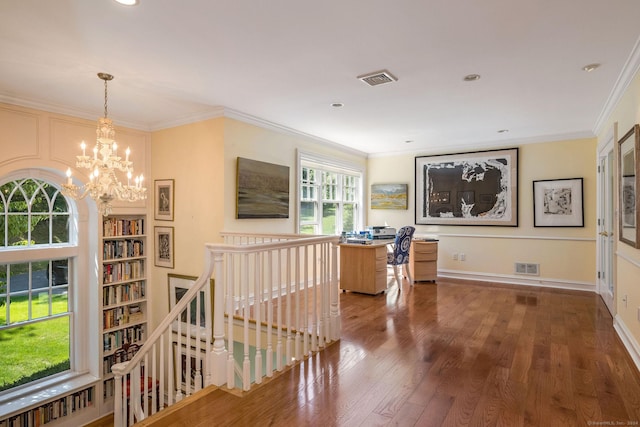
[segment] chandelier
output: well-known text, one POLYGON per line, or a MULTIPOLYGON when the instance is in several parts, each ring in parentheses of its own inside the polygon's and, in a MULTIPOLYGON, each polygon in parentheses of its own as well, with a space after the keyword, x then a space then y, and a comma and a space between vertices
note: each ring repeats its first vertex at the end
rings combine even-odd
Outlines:
POLYGON ((96 132, 97 136, 92 156, 86 156, 86 145, 83 140, 81 144, 82 154, 77 156, 76 167, 89 170, 89 182, 80 188, 73 183, 71 177, 71 169, 67 168, 67 183, 62 185, 62 193, 66 196, 76 199, 82 199, 88 195, 95 200, 102 215, 107 216, 112 213, 112 200, 120 200, 133 202, 146 199, 146 189, 143 185, 144 176, 141 174, 132 180, 133 172, 133 162, 129 161, 130 149, 126 148, 124 160, 118 154, 118 145, 114 139, 115 131, 111 119, 107 118, 108 113, 107 100, 107 82, 113 79, 112 75, 104 73, 98 73, 98 77, 104 81, 104 117, 99 119, 96 132), (118 175, 126 175, 126 185, 118 179, 118 175))

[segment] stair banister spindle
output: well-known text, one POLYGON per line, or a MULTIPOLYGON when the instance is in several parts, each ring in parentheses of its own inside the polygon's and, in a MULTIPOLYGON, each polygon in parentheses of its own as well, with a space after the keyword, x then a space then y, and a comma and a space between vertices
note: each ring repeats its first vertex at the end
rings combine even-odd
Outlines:
POLYGON ((272 342, 273 328, 273 270, 272 272, 273 264, 273 251, 268 251, 267 256, 267 271, 268 273, 266 299, 267 297, 267 339, 266 362, 266 376, 270 378, 273 374, 273 346, 272 342))
POLYGON ((296 331, 295 335, 294 356, 296 360, 301 360, 301 346, 300 323, 300 252, 300 247, 296 247, 294 250, 294 280, 293 284, 294 288, 295 308, 293 328, 294 326, 296 331))
POLYGON ((256 259, 254 283, 254 300, 256 325, 255 332, 255 344, 256 352, 254 364, 255 378, 255 382, 259 384, 262 382, 262 351, 261 332, 262 328, 260 327, 262 318, 261 313, 263 294, 261 289, 261 285, 263 274, 263 265, 264 253, 256 253, 256 259))

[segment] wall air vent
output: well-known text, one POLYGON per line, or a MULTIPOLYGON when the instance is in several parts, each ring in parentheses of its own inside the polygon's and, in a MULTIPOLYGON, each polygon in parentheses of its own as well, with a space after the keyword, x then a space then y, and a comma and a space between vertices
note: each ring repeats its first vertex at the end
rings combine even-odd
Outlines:
POLYGON ((539 264, 529 263, 521 263, 517 262, 519 263, 515 263, 515 273, 518 274, 530 275, 539 276, 539 264))
POLYGON ((362 81, 371 86, 375 86, 379 85, 394 82, 398 79, 390 73, 390 72, 386 70, 376 72, 358 76, 357 78, 362 81))

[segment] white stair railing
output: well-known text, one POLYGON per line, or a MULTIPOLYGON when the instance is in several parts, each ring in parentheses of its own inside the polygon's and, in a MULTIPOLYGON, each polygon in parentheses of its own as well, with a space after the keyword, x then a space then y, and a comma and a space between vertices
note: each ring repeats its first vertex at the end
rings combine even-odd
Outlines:
POLYGON ((264 234, 223 233, 225 244, 205 244, 205 266, 201 275, 147 339, 145 343, 130 361, 112 366, 115 382, 114 426, 127 426, 171 405, 209 385, 249 390, 252 385, 317 351, 340 337, 340 320, 337 257, 338 237, 264 234), (214 279, 212 306, 208 288, 212 275, 214 279), (205 311, 204 325, 197 314, 204 304, 205 311))

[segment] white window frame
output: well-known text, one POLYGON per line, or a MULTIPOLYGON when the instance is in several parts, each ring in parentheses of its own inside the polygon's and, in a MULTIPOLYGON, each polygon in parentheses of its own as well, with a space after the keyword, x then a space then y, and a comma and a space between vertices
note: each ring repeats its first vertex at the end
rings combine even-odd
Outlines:
MULTIPOLYGON (((300 211, 302 201, 301 199, 302 183, 301 179, 303 167, 308 167, 325 172, 333 172, 339 174, 339 176, 346 175, 358 176, 358 183, 356 187, 357 194, 354 202, 356 206, 354 214, 354 230, 362 229, 364 216, 364 196, 363 192, 364 172, 359 165, 345 161, 342 161, 313 153, 298 151, 297 168, 297 185, 296 192, 297 196, 296 213, 296 232, 300 234, 301 226, 301 216, 300 211)), ((322 233, 322 212, 323 202, 334 202, 339 204, 336 220, 338 224, 342 224, 342 208, 344 200, 342 195, 343 187, 343 183, 340 177, 338 181, 338 192, 336 200, 326 200, 323 198, 322 185, 322 176, 316 177, 318 184, 316 190, 316 195, 318 206, 318 214, 317 221, 312 224, 316 225, 320 233, 322 233)), ((338 233, 343 230, 335 230, 338 233)))
MULTIPOLYGON (((97 233, 98 215, 96 207, 85 199, 79 203, 66 198, 69 209, 69 244, 41 245, 17 249, 0 249, 3 263, 17 263, 42 260, 69 258, 69 288, 72 293, 69 297, 70 325, 70 371, 50 376, 0 393, 0 418, 6 415, 28 407, 30 400, 24 398, 47 389, 53 397, 65 391, 68 384, 80 387, 94 383, 99 376, 100 368, 98 358, 99 348, 98 319, 94 319, 98 307, 97 272, 97 233)), ((64 178, 64 172, 40 169, 21 169, 0 177, 0 186, 12 181, 30 178, 45 181, 60 188, 64 178)))

